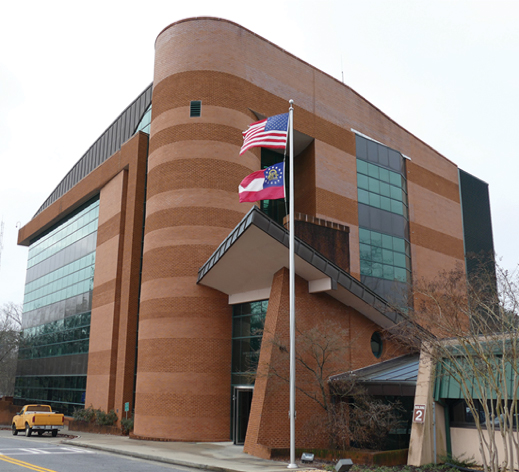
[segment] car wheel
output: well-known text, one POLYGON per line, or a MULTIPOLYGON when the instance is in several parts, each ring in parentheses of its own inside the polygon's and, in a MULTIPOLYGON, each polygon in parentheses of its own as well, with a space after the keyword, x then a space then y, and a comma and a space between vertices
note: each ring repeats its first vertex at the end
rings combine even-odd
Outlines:
POLYGON ((52 437, 56 437, 58 433, 58 430, 52 430, 52 437))
POLYGON ((29 423, 26 423, 25 432, 26 437, 30 437, 32 433, 32 430, 28 424, 29 423))
POLYGON ((17 430, 15 425, 13 422, 12 427, 12 435, 16 436, 18 434, 18 430, 17 430))

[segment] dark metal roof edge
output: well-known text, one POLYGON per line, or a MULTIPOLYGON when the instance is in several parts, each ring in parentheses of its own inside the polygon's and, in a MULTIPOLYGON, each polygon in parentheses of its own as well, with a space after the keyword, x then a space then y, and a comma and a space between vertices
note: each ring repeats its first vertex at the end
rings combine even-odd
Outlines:
POLYGON ((415 380, 403 380, 399 381, 383 380, 374 380, 356 379, 356 381, 365 385, 391 385, 398 386, 402 385, 407 386, 416 386, 417 381, 415 380))
POLYGON ((478 177, 466 171, 465 170, 458 167, 458 171, 459 173, 463 173, 468 175, 473 178, 477 180, 488 187, 489 187, 489 184, 485 181, 478 177))
MULTIPOLYGON (((34 218, 46 208, 72 188, 84 177, 96 168, 121 147, 124 142, 115 143, 115 147, 112 150, 113 138, 109 144, 102 141, 112 131, 114 127, 124 115, 128 113, 135 104, 144 98, 147 104, 144 108, 142 115, 145 113, 151 103, 153 82, 140 93, 136 99, 131 102, 94 142, 82 156, 76 162, 54 189, 39 208, 32 218, 34 218), (92 165, 89 165, 83 162, 89 157, 97 161, 92 165), (93 154, 97 151, 106 155, 97 158, 93 154), (104 150, 96 149, 96 145, 99 149, 102 145, 104 150)), ((133 126, 130 136, 123 141, 125 141, 135 134, 136 126, 133 126)), ((138 125, 142 116, 137 121, 138 125)))
MULTIPOLYGON (((346 289, 382 314, 395 324, 404 319, 402 314, 394 312, 388 302, 345 271, 334 264, 319 253, 308 244, 296 237, 294 250, 295 254, 328 276, 332 281, 332 286, 335 290, 339 284, 346 289), (392 312, 393 318, 380 309, 385 308, 392 312)), ((241 221, 198 271, 197 283, 199 283, 205 275, 225 252, 252 223, 288 248, 289 244, 289 237, 288 230, 274 221, 254 205, 241 221)))
POLYGON ((353 375, 357 376, 360 375, 369 375, 369 371, 379 371, 380 369, 384 369, 384 366, 390 366, 394 364, 398 366, 400 364, 406 365, 405 359, 408 358, 408 363, 419 361, 420 355, 419 353, 414 353, 412 354, 406 354, 374 364, 351 371, 338 374, 329 377, 329 381, 339 380, 339 379, 353 375))

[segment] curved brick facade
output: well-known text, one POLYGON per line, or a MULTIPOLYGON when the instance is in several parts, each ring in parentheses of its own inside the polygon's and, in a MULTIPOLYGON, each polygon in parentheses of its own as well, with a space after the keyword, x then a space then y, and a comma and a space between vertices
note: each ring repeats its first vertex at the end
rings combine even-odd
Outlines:
MULTIPOLYGON (((220 91, 233 89, 234 76, 216 71, 211 63, 229 44, 202 41, 207 47, 206 51, 194 53, 193 49, 200 40, 200 25, 196 22, 185 22, 167 29, 158 38, 156 46, 156 63, 147 183, 147 209, 145 227, 139 333, 139 340, 134 433, 138 436, 186 440, 227 440, 229 436, 230 402, 229 404, 232 313, 227 296, 196 284, 198 270, 247 211, 248 207, 238 204, 236 196, 237 186, 244 176, 259 168, 259 159, 252 153, 245 159, 238 159, 242 128, 251 121, 252 115, 246 106, 246 96, 230 101, 220 91), (202 117, 189 118, 190 100, 202 100, 202 117), (156 288, 165 284, 175 289, 163 291, 156 288)), ((217 26, 226 25, 216 21, 217 26)))

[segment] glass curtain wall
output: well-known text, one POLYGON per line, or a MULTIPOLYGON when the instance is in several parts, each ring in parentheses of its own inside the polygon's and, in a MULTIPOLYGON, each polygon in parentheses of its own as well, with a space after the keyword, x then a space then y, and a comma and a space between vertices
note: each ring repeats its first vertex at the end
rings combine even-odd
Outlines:
POLYGON ((407 285, 411 283, 411 263, 410 248, 406 170, 404 157, 398 152, 380 144, 357 135, 356 140, 360 254, 361 281, 391 303, 395 303, 403 309, 408 305, 406 293, 407 285))
POLYGON ((82 207, 57 226, 32 243, 29 250, 23 310, 22 339, 19 355, 15 392, 15 403, 45 403, 66 414, 71 414, 75 408, 84 406, 85 395, 92 296, 99 209, 99 200, 95 199, 82 207))
POLYGON ((268 300, 233 305, 232 355, 232 386, 243 385, 250 385, 254 384, 254 377, 256 373, 263 332, 264 325, 268 304, 268 300))

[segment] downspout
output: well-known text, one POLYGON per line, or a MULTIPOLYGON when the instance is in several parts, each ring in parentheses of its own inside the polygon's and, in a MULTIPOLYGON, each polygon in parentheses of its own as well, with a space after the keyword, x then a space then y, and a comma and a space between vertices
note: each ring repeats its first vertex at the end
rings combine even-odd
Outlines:
POLYGON ((437 447, 436 428, 436 410, 435 406, 436 402, 433 398, 432 404, 433 410, 433 452, 434 464, 437 464, 437 447))

